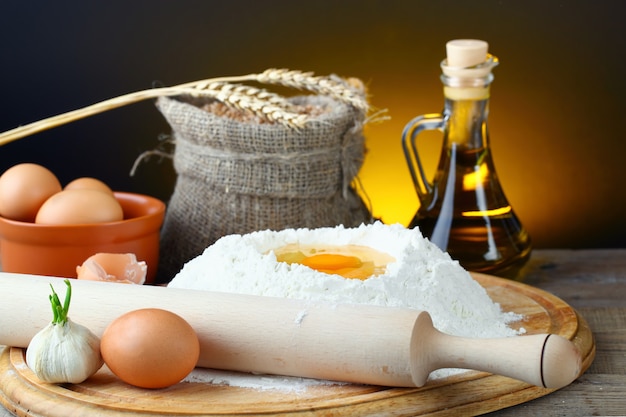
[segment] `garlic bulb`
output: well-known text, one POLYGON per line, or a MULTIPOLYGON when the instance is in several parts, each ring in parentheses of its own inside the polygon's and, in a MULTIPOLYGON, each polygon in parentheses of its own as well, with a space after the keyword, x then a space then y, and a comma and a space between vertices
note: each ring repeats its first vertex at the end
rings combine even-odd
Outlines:
POLYGON ((30 342, 26 352, 26 362, 29 367, 41 380, 52 383, 78 383, 82 382, 99 370, 104 363, 100 353, 100 339, 86 327, 71 321, 67 315, 71 293, 71 286, 68 280, 64 280, 68 288, 66 295, 65 302, 62 307, 53 287, 50 298, 54 315, 53 321, 35 335, 30 342))
POLYGON ((103 364, 99 348, 99 338, 84 326, 74 323, 69 319, 65 324, 57 324, 51 323, 35 335, 27 348, 26 357, 27 364, 40 380, 53 383, 78 383, 82 382, 95 373, 103 364))

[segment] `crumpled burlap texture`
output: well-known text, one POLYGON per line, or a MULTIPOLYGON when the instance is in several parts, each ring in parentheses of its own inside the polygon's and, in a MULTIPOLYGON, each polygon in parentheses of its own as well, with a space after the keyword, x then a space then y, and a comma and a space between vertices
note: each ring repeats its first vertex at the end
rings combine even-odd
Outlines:
POLYGON ((165 220, 161 233, 161 251, 158 281, 167 282, 181 269, 185 262, 201 254, 205 248, 221 237, 230 234, 243 234, 258 230, 308 227, 313 228, 342 224, 348 228, 372 221, 369 212, 351 185, 363 162, 365 151, 363 131, 364 114, 353 107, 326 96, 310 95, 289 98, 294 104, 321 106, 325 109, 321 114, 312 116, 305 127, 297 130, 275 123, 257 123, 214 114, 201 108, 197 99, 159 97, 156 105, 171 127, 175 146, 173 161, 177 176, 174 191, 168 203, 165 220))

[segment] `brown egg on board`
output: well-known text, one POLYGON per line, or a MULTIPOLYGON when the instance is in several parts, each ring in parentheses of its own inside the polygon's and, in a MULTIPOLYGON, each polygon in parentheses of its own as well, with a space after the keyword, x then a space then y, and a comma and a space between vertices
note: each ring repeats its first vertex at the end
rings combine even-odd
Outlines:
POLYGON ((101 353, 106 364, 115 375, 128 384, 143 388, 163 388, 176 384, 186 377, 196 366, 200 352, 200 345, 196 332, 183 318, 169 311, 156 308, 147 308, 128 312, 111 322, 101 337, 101 353))

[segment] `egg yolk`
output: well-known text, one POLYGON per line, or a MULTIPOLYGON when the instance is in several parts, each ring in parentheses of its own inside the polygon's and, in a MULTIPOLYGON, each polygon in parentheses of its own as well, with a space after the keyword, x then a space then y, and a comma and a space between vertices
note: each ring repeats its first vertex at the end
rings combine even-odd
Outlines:
POLYGON ((389 255, 366 246, 354 245, 333 246, 323 245, 318 246, 291 244, 275 250, 277 261, 291 264, 295 263, 306 266, 319 272, 339 275, 345 278, 365 280, 373 276, 383 274, 388 263, 396 261, 389 255))

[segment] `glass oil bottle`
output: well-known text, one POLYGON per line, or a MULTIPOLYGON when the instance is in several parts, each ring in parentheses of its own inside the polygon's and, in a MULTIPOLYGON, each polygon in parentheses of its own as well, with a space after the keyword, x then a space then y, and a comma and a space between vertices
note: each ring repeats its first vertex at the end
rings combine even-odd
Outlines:
POLYGON ((404 152, 421 206, 408 227, 419 227, 422 233, 469 271, 480 272, 509 278, 518 279, 520 270, 529 258, 531 251, 531 239, 506 199, 496 172, 490 147, 487 121, 489 108, 490 86, 493 80, 492 70, 498 63, 498 58, 487 53, 488 43, 478 40, 456 40, 446 43, 447 57, 441 64, 443 88, 445 101, 443 113, 418 116, 408 123, 403 132, 402 143, 404 152), (427 130, 439 130, 443 132, 443 144, 439 162, 433 181, 428 181, 418 154, 416 140, 419 133, 427 130))

